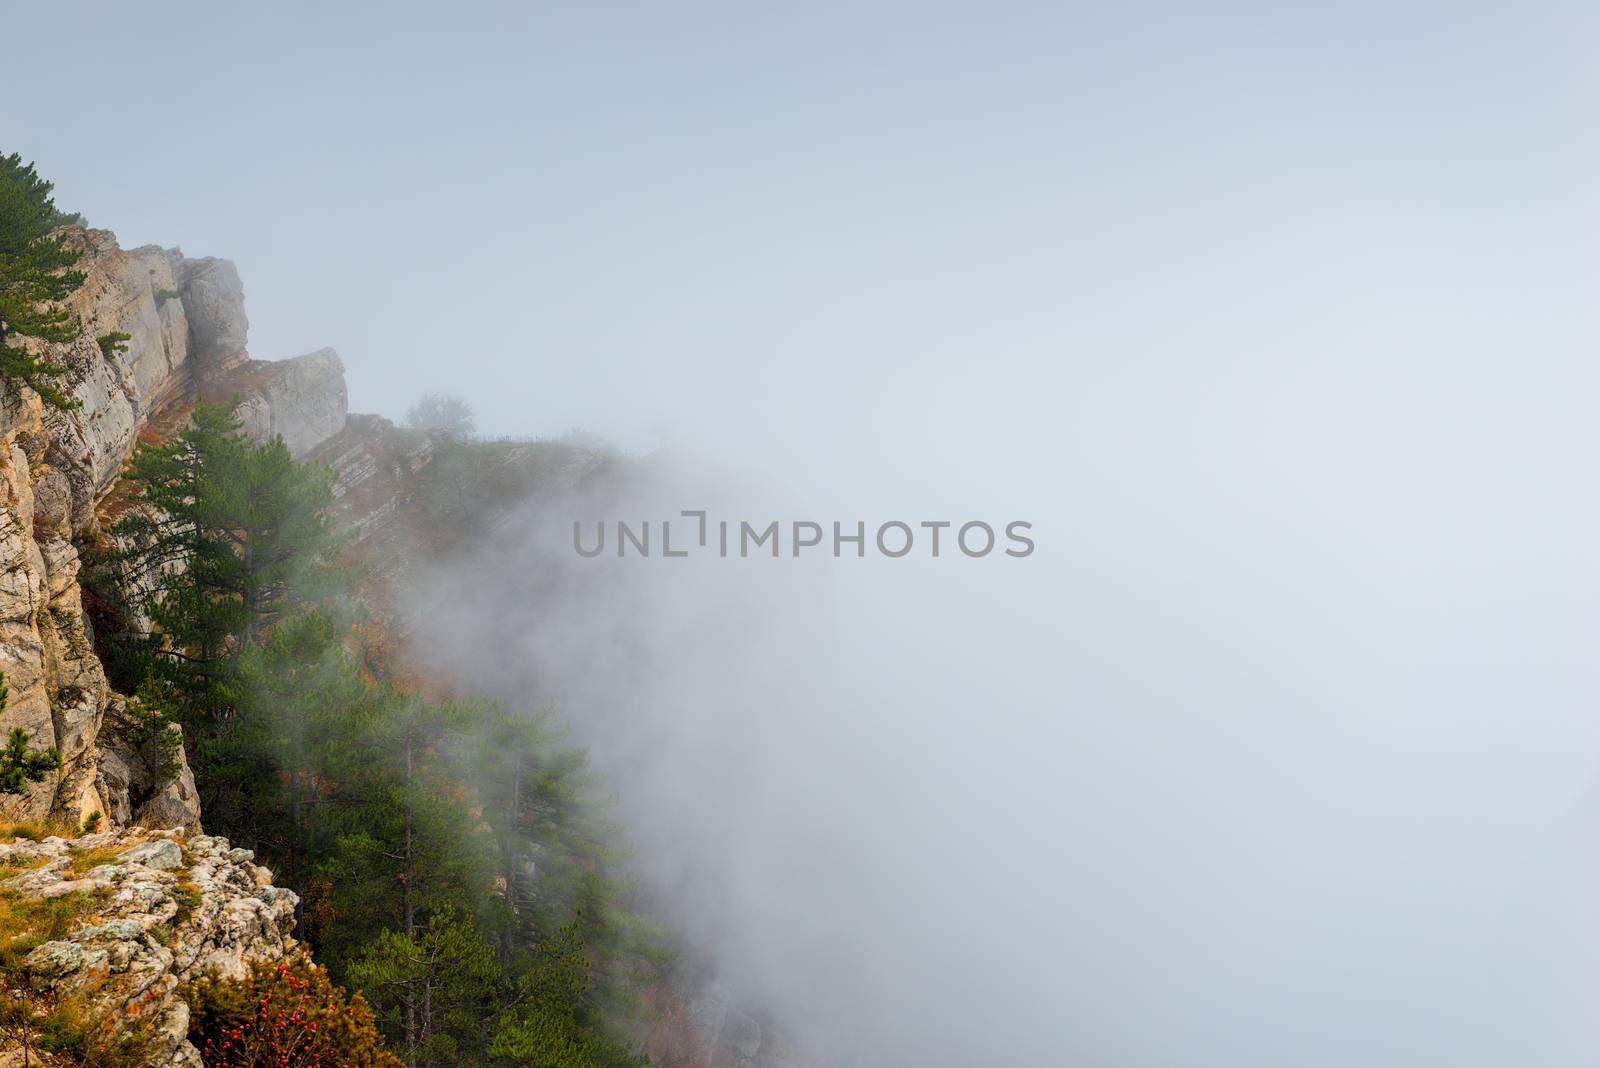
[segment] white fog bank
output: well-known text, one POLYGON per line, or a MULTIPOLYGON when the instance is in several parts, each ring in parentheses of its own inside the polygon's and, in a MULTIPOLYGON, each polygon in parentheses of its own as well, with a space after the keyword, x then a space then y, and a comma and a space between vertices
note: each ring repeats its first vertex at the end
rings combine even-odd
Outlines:
POLYGON ((651 454, 659 477, 604 518, 637 521, 701 507, 737 520, 1031 520, 1038 550, 1027 559, 581 560, 570 548, 574 501, 541 500, 492 547, 416 589, 422 639, 474 686, 535 706, 550 699, 614 790, 643 881, 742 994, 769 1007, 808 1048, 844 1066, 1138 1068, 1591 1068, 1600 1058, 1600 658, 1600 424, 1595 9, 1583 4, 1028 4, 330 5, 287 2, 224 15, 218 5, 1 4, 7 39, 63 43, 8 50, 0 147, 38 161, 63 204, 122 236, 235 258, 248 291, 252 355, 275 358, 334 344, 349 368, 352 408, 398 415, 427 388, 465 395, 488 433, 556 436, 578 426, 651 454))

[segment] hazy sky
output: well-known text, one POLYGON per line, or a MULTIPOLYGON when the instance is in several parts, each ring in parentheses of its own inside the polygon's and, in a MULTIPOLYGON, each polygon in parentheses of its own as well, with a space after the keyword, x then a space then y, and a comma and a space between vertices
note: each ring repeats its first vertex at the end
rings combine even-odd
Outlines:
POLYGON ((1084 340, 1112 332, 1179 362, 1295 328, 1333 339, 1351 324, 1391 338, 1419 321, 1474 337, 1480 326, 1439 312, 1510 301, 1550 333, 1593 275, 1595 17, 1583 4, 608 4, 90 4, 4 1, 7 55, 0 135, 57 181, 60 201, 124 238, 236 259, 248 290, 254 354, 271 359, 333 344, 348 361, 355 407, 398 414, 424 385, 466 393, 491 431, 553 433, 578 425, 643 440, 672 426, 691 434, 709 410, 760 434, 760 402, 776 390, 860 420, 884 404, 920 411, 930 393, 1121 356, 1084 340))
POLYGON ((556 434, 580 426, 680 460, 685 497, 739 469, 754 518, 1034 520, 1041 550, 1028 561, 874 563, 801 571, 643 570, 632 592, 544 609, 510 578, 540 551, 513 543, 485 588, 457 602, 463 658, 511 639, 555 678, 640 831, 704 890, 731 968, 807 1037, 864 1065, 1060 1064, 1116 1068, 1591 1067, 1600 1056, 1600 803, 1597 330, 1597 13, 1587 4, 647 5, 98 5, 1 2, 0 147, 37 160, 63 204, 123 238, 234 258, 246 285, 253 354, 271 359, 333 344, 347 361, 353 407, 397 414, 426 387, 464 393, 490 432, 556 434))

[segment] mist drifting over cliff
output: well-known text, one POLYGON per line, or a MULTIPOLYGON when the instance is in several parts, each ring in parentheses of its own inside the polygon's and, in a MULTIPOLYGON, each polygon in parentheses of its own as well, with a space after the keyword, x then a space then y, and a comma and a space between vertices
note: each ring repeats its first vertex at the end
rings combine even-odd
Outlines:
MULTIPOLYGON (((256 356, 338 344, 356 408, 398 413, 425 388, 465 394, 489 433, 555 435, 579 425, 645 458, 603 496, 533 500, 479 552, 421 577, 409 597, 419 645, 438 669, 532 709, 549 701, 607 780, 651 900, 713 959, 730 996, 770 1012, 822 1062, 846 1065, 1589 1066, 1600 1052, 1600 858, 1596 430, 1594 14, 1574 5, 1489 3, 1438 11, 1377 5, 898 6, 667 10, 274 6, 220 31, 198 4, 166 17, 84 4, 77 60, 42 51, 8 59, 8 76, 50 78, 64 98, 46 121, 6 114, 9 145, 51 163, 61 196, 124 234, 236 257, 249 287, 256 356), (1032 556, 805 557, 580 558, 571 522, 674 520, 687 508, 736 522, 1030 521, 1032 556), (53 127, 130 84, 145 87, 143 113, 87 136, 53 127)), ((11 4, 3 19, 20 30, 46 16, 11 4)))
MULTIPOLYGON (((680 455, 656 460, 654 485, 601 501, 545 501, 505 527, 498 546, 441 574, 419 595, 418 618, 435 661, 530 705, 552 699, 613 787, 641 869, 679 927, 715 949, 730 989, 763 1002, 812 1046, 844 1063, 1509 1063, 1577 1064, 1595 1044, 1581 1004, 1595 984, 1591 818, 1577 804, 1592 776, 1595 729, 1583 714, 1587 610, 1567 601, 1588 523, 1575 500, 1529 560, 1526 524, 1505 520, 1506 502, 1544 497, 1517 473, 1578 451, 1579 402, 1493 374, 1448 389, 1387 374, 1381 401, 1342 371, 1311 382, 1263 377, 1212 392, 1198 409, 1188 388, 1151 399, 1143 372, 1085 376, 1053 396, 1089 455, 1121 456, 1116 478, 1061 453, 1074 507, 1036 514, 1040 551, 1030 559, 766 557, 582 558, 572 551, 570 521, 628 507, 630 523, 690 506, 729 516, 858 514, 872 496, 843 469, 736 490, 680 455), (1474 425, 1534 406, 1551 420, 1506 439, 1479 440, 1474 425), (1419 438, 1414 416, 1451 410, 1419 438), (1345 431, 1352 418, 1366 427, 1356 450, 1345 431)), ((991 500, 1025 499, 1032 471, 990 480, 991 500)), ((1005 473, 1005 456, 987 451, 980 465, 1005 473)))

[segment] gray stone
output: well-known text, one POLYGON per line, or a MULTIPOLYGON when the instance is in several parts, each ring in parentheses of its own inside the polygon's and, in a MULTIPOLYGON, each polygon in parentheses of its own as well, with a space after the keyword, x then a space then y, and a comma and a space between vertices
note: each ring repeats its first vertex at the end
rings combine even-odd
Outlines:
POLYGON ((90 878, 84 878, 75 880, 66 880, 49 885, 37 891, 37 896, 47 899, 51 899, 80 893, 85 894, 96 894, 110 889, 112 884, 105 880, 90 878))
POLYGON ((128 918, 109 921, 82 929, 73 936, 80 940, 90 940, 100 938, 119 940, 134 940, 142 937, 145 927, 139 919, 128 918))
POLYGON ((246 372, 233 377, 246 387, 240 391, 244 399, 238 413, 247 433, 258 442, 280 435, 294 457, 303 458, 319 445, 338 434, 346 424, 348 406, 343 363, 333 349, 327 348, 295 358, 271 363, 254 362, 246 372))
POLYGON ((85 956, 83 948, 74 942, 66 941, 50 941, 39 946, 24 958, 24 966, 32 974, 49 979, 58 978, 75 971, 84 964, 85 956))
POLYGON ((249 323, 243 307, 243 287, 235 266, 228 260, 209 258, 184 263, 182 270, 182 304, 188 323, 192 356, 199 374, 211 377, 234 366, 245 357, 249 323))
POLYGON ((37 474, 34 482, 36 529, 42 521, 55 529, 64 529, 70 533, 73 504, 73 489, 67 475, 51 467, 46 467, 37 474))
POLYGON ((172 870, 183 866, 182 849, 174 842, 162 838, 143 843, 119 855, 118 859, 130 864, 140 864, 159 870, 172 870))
MULTIPOLYGON (((27 871, 9 880, 7 885, 25 894, 32 894, 61 882, 65 878, 70 862, 67 857, 58 857, 41 866, 27 871)), ((34 855, 35 857, 47 855, 41 852, 34 855)))
POLYGON ((108 703, 100 734, 101 759, 98 770, 98 780, 103 793, 111 800, 110 816, 120 823, 133 822, 162 827, 197 827, 199 823, 198 796, 191 771, 181 753, 176 772, 160 779, 140 753, 138 729, 126 718, 124 701, 114 697, 108 703))
POLYGON ((49 854, 39 847, 37 843, 26 839, 22 839, 15 842, 0 844, 0 862, 27 862, 49 854))

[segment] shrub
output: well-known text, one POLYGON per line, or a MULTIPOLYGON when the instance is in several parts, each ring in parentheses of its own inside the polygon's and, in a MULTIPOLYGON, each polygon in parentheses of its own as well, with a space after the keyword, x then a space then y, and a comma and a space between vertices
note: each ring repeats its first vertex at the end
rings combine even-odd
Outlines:
POLYGON ((191 1008, 190 1039, 199 1050, 208 1068, 256 1068, 267 1065, 294 1068, 400 1068, 401 1061, 384 1048, 371 1011, 360 994, 349 995, 330 981, 326 972, 303 954, 279 963, 256 963, 242 981, 207 979, 193 985, 186 996, 191 1008))
POLYGON ((202 895, 197 885, 189 880, 181 880, 168 891, 178 907, 172 922, 179 924, 185 923, 203 901, 202 895))
POLYGON ((131 335, 125 332, 114 331, 107 334, 98 336, 96 342, 104 358, 109 361, 119 354, 127 352, 129 347, 127 343, 131 340, 131 335))

